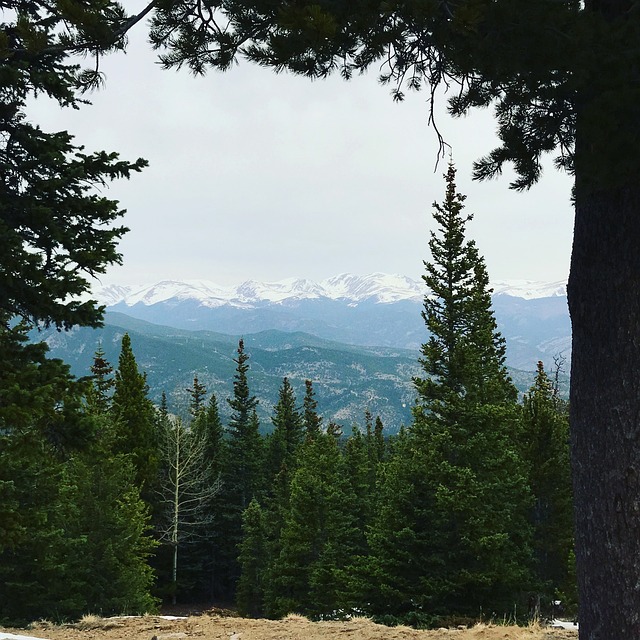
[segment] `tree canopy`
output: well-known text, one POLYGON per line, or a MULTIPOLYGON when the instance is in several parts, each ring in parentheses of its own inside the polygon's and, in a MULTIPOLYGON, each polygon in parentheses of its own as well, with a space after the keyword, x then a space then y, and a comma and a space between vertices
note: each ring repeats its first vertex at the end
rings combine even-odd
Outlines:
POLYGON ((121 4, 107 0, 95 4, 71 0, 57 3, 1 0, 0 35, 0 311, 60 327, 100 323, 100 312, 95 303, 77 299, 89 290, 89 279, 120 259, 115 246, 125 229, 114 225, 122 214, 115 202, 97 196, 93 188, 142 168, 144 161, 122 162, 110 153, 85 154, 66 132, 46 133, 25 119, 25 103, 32 95, 45 94, 63 106, 79 106, 81 90, 101 84, 99 68, 83 72, 74 60, 77 53, 96 57, 125 46, 125 32, 147 15, 151 17, 150 37, 166 68, 185 66, 198 75, 210 68, 229 69, 241 57, 277 71, 287 70, 315 78, 338 72, 346 78, 376 66, 399 100, 407 88, 428 88, 432 104, 441 89, 448 89, 451 114, 464 115, 470 108, 494 106, 500 145, 475 163, 475 178, 496 177, 508 163, 517 171, 512 188, 527 189, 541 177, 543 156, 554 152, 556 165, 575 174, 576 223, 568 292, 573 329, 571 434, 576 510, 576 549, 581 602, 581 635, 591 638, 640 637, 640 593, 636 587, 640 564, 640 539, 636 523, 640 450, 630 444, 640 437, 640 397, 636 391, 640 369, 640 304, 637 291, 640 253, 640 87, 638 82, 640 18, 636 0, 351 0, 282 0, 152 0, 138 15, 128 15, 121 4))

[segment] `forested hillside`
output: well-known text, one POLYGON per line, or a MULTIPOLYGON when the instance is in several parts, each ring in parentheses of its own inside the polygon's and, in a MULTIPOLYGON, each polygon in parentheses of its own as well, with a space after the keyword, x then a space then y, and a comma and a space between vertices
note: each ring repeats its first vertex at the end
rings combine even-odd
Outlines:
MULTIPOLYGON (((415 393, 411 378, 419 373, 418 351, 385 347, 366 348, 330 341, 299 332, 272 331, 243 335, 245 347, 251 356, 253 389, 260 402, 257 409, 263 430, 270 431, 270 411, 277 398, 282 378, 287 376, 298 395, 303 395, 305 378, 312 378, 319 405, 319 412, 326 420, 333 419, 345 425, 362 424, 363 407, 382 417, 389 434, 397 433, 401 426, 410 424, 415 393)), ((229 397, 232 391, 231 381, 235 365, 233 359, 240 336, 203 331, 189 331, 148 323, 116 312, 106 312, 104 329, 75 328, 69 332, 60 333, 53 329, 30 333, 33 340, 44 340, 50 348, 49 356, 60 358, 70 365, 73 374, 81 378, 89 374, 94 352, 99 346, 111 363, 117 360, 122 336, 126 331, 131 337, 138 363, 147 376, 150 397, 157 406, 164 391, 170 412, 185 416, 188 399, 187 389, 196 374, 210 392, 222 399, 229 397)), ((535 377, 534 371, 508 370, 520 394, 527 391, 535 377)), ((558 379, 560 396, 568 396, 568 375, 561 371, 558 379)), ((220 414, 226 421, 229 417, 229 410, 223 401, 220 414)), ((536 368, 533 360, 529 368, 536 368)))
MULTIPOLYGON (((86 612, 135 613, 154 609, 161 602, 232 602, 243 615, 279 618, 294 610, 315 619, 340 618, 357 611, 389 624, 405 623, 425 627, 492 616, 538 615, 553 598, 575 607, 566 405, 541 362, 522 403, 505 364, 505 344, 493 315, 485 265, 474 243, 465 237, 464 199, 455 189, 455 169, 449 166, 445 201, 433 210, 438 229, 431 235, 425 281, 433 295, 425 297, 423 316, 429 336, 412 366, 408 354, 343 346, 297 334, 282 335, 270 333, 238 339, 215 334, 181 332, 119 317, 131 330, 111 324, 91 357, 90 376, 77 382, 62 362, 46 358, 45 343, 29 344, 22 323, 2 332, 2 353, 12 355, 0 372, 1 463, 0 621, 22 622, 37 618, 72 619, 86 612), (352 392, 360 409, 357 419, 341 420, 339 412, 324 418, 317 390, 340 361, 363 386, 352 392), (391 373, 413 398, 406 427, 389 429, 366 391, 367 376, 390 379, 391 373), (147 369, 166 383, 186 352, 192 359, 180 392, 151 401, 147 369), (267 406, 256 392, 268 370, 279 374, 278 392, 267 406), (132 338, 135 329, 136 341, 162 344, 162 368, 146 354, 143 367, 132 338), (205 351, 213 352, 223 365, 214 373, 203 364, 205 351), (211 379, 226 383, 226 395, 208 386, 211 379), (311 350, 320 360, 302 356, 311 350)), ((77 328, 71 333, 48 333, 49 343, 79 340, 78 355, 87 352, 91 334, 77 328)))

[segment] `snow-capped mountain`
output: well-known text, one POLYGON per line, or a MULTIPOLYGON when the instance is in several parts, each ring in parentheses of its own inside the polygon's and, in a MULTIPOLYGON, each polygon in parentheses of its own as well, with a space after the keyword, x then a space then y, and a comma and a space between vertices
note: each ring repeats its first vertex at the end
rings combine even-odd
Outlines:
MULTIPOLYGON (((223 287, 207 280, 165 281, 138 287, 108 287, 94 290, 94 296, 111 311, 121 312, 137 319, 186 330, 206 330, 235 335, 247 335, 263 331, 303 332, 325 339, 354 345, 416 349, 425 341, 425 327, 421 315, 426 286, 423 282, 398 275, 376 273, 364 276, 343 274, 318 282, 293 278, 272 282, 247 281, 235 287, 223 287)), ((502 281, 493 283, 493 305, 498 325, 507 342, 507 363, 515 368, 533 370, 538 359, 552 366, 554 355, 569 355, 571 336, 564 282, 502 281)))
MULTIPOLYGON (((132 286, 110 286, 95 288, 93 294, 99 302, 108 306, 123 305, 130 307, 140 304, 150 306, 161 303, 175 304, 185 301, 190 301, 209 308, 214 308, 226 305, 242 307, 265 303, 284 303, 288 301, 315 300, 321 299, 336 300, 357 304, 367 301, 382 304, 391 304, 405 300, 421 303, 426 291, 424 283, 404 276, 376 273, 363 276, 343 274, 317 282, 305 279, 290 278, 274 282, 259 282, 250 280, 233 287, 224 287, 207 280, 163 281, 148 285, 132 286)), ((528 300, 565 295, 566 286, 564 282, 518 281, 498 281, 492 284, 495 295, 507 295, 528 300)))

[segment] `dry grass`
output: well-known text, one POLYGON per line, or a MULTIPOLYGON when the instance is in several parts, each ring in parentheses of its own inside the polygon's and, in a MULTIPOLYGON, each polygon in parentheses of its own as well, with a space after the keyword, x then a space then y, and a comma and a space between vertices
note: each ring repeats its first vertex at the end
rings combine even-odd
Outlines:
MULTIPOLYGON (((312 622, 303 616, 292 614, 281 620, 255 620, 205 615, 176 620, 166 620, 157 616, 145 616, 134 618, 102 618, 98 616, 86 616, 76 625, 55 626, 41 623, 34 625, 28 634, 51 640, 150 640, 154 637, 163 640, 180 637, 202 640, 442 640, 577 640, 577 631, 548 629, 538 624, 523 628, 483 623, 476 625, 470 629, 441 629, 429 631, 419 630, 404 626, 388 627, 376 624, 364 617, 357 617, 348 621, 312 622)), ((19 630, 5 630, 19 635, 19 630)))

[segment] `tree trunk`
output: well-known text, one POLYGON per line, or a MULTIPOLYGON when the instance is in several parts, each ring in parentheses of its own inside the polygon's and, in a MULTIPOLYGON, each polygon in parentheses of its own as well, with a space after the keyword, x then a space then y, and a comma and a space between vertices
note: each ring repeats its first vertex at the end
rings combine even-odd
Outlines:
POLYGON ((617 640, 640 638, 640 185, 592 189, 577 182, 576 195, 576 221, 568 292, 573 331, 573 350, 571 370, 571 436, 576 514, 576 548, 580 602, 580 639, 617 640))

